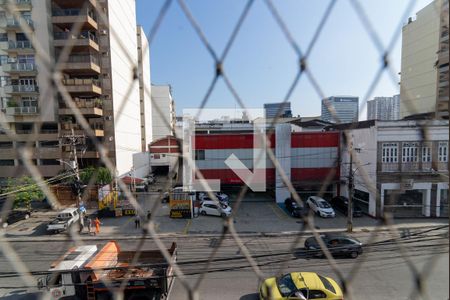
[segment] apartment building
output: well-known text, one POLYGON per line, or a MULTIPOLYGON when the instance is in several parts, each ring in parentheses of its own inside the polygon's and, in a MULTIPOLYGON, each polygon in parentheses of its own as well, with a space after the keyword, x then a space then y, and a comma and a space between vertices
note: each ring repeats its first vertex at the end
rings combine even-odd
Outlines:
POLYGON ((157 141, 159 139, 174 135, 176 119, 175 110, 175 105, 174 101, 172 97, 172 91, 170 85, 152 85, 152 95, 151 93, 153 107, 152 112, 152 131, 153 141, 157 141))
POLYGON ((448 119, 449 113, 448 114, 449 91, 449 0, 443 0, 441 8, 440 21, 439 44, 437 67, 438 72, 437 77, 437 89, 436 114, 437 118, 448 119))
POLYGON ((400 116, 400 95, 395 95, 392 97, 377 97, 367 102, 367 120, 398 120, 400 116))
POLYGON ((368 214, 374 217, 382 217, 385 212, 392 213, 394 217, 448 217, 448 183, 449 125, 448 120, 414 120, 382 121, 370 120, 357 123, 353 129, 346 124, 332 126, 328 129, 337 130, 347 129, 352 137, 355 154, 351 167, 349 163, 349 155, 346 145, 341 144, 341 177, 346 179, 341 184, 341 195, 348 196, 348 177, 350 166, 354 175, 354 203, 362 208, 368 214), (427 129, 427 140, 423 140, 422 130, 425 125, 427 129))
POLYGON ((441 24, 440 19, 442 4, 443 0, 435 0, 416 13, 416 19, 410 18, 402 30, 401 76, 400 89, 400 118, 402 118, 420 113, 434 113, 436 109, 436 105, 438 80, 437 67, 439 45, 440 39, 439 37, 441 24))
POLYGON ((115 167, 118 175, 128 171, 132 168, 132 153, 142 151, 142 124, 148 124, 140 118, 142 106, 144 115, 149 109, 141 105, 140 86, 150 80, 148 53, 141 53, 143 58, 138 73, 143 75, 139 83, 134 82, 134 68, 138 63, 138 44, 145 45, 145 35, 137 35, 135 0, 53 0, 49 1, 29 0, 14 0, 14 12, 7 10, 7 0, 0 0, 0 52, 2 63, 0 70, 1 86, 0 91, 2 111, 6 118, 4 125, 15 133, 18 141, 13 141, 4 134, 0 135, 0 177, 13 177, 27 174, 27 170, 23 167, 16 150, 26 142, 33 150, 33 162, 44 177, 52 177, 68 165, 60 161, 73 159, 73 147, 66 140, 74 132, 78 142, 76 146, 79 167, 102 164, 99 151, 95 146, 96 140, 107 150, 106 155, 115 167), (67 58, 60 66, 63 84, 80 112, 91 127, 95 140, 88 137, 61 95, 52 88, 50 79, 52 75, 49 65, 43 62, 41 54, 56 62, 69 42, 73 45, 67 58), (29 38, 34 38, 39 45, 40 53, 36 52, 29 38), (80 30, 75 34, 70 33, 73 26, 79 26, 80 30), (101 19, 97 11, 104 12, 106 17, 101 19), (24 29, 19 23, 29 25, 24 29))
POLYGON ((339 123, 347 123, 354 122, 358 121, 359 113, 359 98, 352 96, 332 96, 322 100, 321 111, 321 120, 329 122, 336 123, 339 121, 339 123), (334 109, 335 115, 332 112, 329 107, 334 109), (334 119, 336 115, 336 117, 338 120, 334 119))

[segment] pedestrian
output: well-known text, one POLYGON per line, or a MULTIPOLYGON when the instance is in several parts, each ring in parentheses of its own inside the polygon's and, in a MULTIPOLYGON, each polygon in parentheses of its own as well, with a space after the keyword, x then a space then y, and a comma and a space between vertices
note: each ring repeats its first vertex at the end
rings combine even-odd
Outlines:
POLYGON ((151 215, 150 209, 149 211, 148 209, 147 216, 147 221, 150 221, 151 215))
POLYGON ((94 221, 95 229, 94 235, 95 235, 99 234, 100 230, 100 225, 102 224, 98 218, 97 216, 94 221))
POLYGON ((81 234, 84 228, 84 217, 81 215, 79 219, 79 234, 81 234))
POLYGON ((139 214, 136 213, 135 218, 135 226, 136 230, 138 228, 140 228, 140 218, 139 214))
POLYGON ((92 219, 90 218, 86 215, 85 218, 85 224, 87 224, 87 227, 89 235, 91 234, 92 226, 92 219))

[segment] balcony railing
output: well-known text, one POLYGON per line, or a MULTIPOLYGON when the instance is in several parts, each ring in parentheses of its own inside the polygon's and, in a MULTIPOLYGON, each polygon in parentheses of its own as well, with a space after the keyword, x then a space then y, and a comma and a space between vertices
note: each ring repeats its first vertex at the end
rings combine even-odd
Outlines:
POLYGON ((381 171, 384 172, 394 172, 399 171, 399 164, 397 163, 382 163, 381 166, 381 171))
POLYGON ((15 63, 11 64, 5 64, 3 70, 6 72, 25 72, 30 71, 28 72, 36 71, 36 65, 33 63, 15 63))
POLYGON ((68 57, 67 62, 70 63, 93 63, 99 65, 97 57, 90 55, 72 55, 68 57))
MULTIPOLYGON (((13 19, 7 19, 7 27, 11 27, 17 28, 15 27, 20 27, 21 22, 19 20, 13 19)), ((22 21, 30 27, 33 28, 34 24, 32 20, 27 18, 23 18, 22 21)))
POLYGON ((83 85, 94 85, 100 87, 100 81, 97 79, 63 79, 62 81, 64 85, 82 86, 83 85))
POLYGON ((31 93, 38 92, 39 90, 38 86, 34 85, 7 85, 9 86, 5 86, 5 92, 8 93, 31 93))
POLYGON ((33 132, 33 130, 31 129, 16 129, 16 134, 32 134, 33 132))
POLYGON ((6 114, 9 115, 30 115, 37 114, 38 112, 38 108, 36 107, 7 107, 6 110, 6 114))
POLYGON ((11 49, 33 49, 32 43, 29 41, 9 41, 8 44, 8 48, 11 49))
POLYGON ((0 0, 0 5, 6 5, 10 3, 16 5, 16 6, 25 5, 31 5, 31 0, 0 0))
POLYGON ((76 9, 56 9, 52 11, 52 16, 88 16, 95 20, 96 20, 95 13, 91 11, 87 10, 85 10, 74 8, 76 9))
POLYGON ((56 40, 75 39, 89 39, 97 43, 98 43, 97 37, 92 33, 88 31, 82 31, 80 34, 76 35, 74 35, 69 32, 55 32, 54 35, 54 39, 56 40))

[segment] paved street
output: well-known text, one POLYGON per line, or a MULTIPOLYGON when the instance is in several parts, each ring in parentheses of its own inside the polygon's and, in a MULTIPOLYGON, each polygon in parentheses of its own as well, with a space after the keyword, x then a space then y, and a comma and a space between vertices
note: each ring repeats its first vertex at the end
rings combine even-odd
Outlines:
MULTIPOLYGON (((342 258, 335 260, 340 271, 346 276, 356 264, 360 269, 352 285, 355 299, 409 299, 413 282, 413 277, 396 244, 388 241, 365 246, 363 255, 355 260, 342 258)), ((217 257, 222 259, 210 265, 211 273, 206 274, 199 288, 200 299, 255 299, 258 285, 258 278, 242 255, 232 238, 228 236, 218 250, 217 257)), ((292 252, 291 248, 295 235, 265 237, 260 235, 243 237, 244 243, 258 264, 265 276, 277 274, 281 266, 285 265, 284 271, 315 271, 338 279, 326 259, 309 258, 303 249, 303 237, 292 252)), ((426 280, 426 290, 430 299, 447 299, 449 275, 448 270, 448 240, 445 229, 427 232, 402 241, 412 262, 416 265, 419 271, 429 269, 430 275, 426 280), (429 260, 439 254, 439 259, 432 261, 429 260)), ((179 244, 178 261, 181 265, 182 270, 187 276, 187 282, 193 287, 204 265, 201 261, 207 259, 217 242, 217 235, 180 235, 163 239, 167 246, 174 240, 179 244)), ((32 272, 46 271, 51 263, 74 243, 70 240, 58 242, 51 237, 46 241, 32 241, 12 242, 13 247, 21 259, 32 272)), ((19 277, 6 277, 1 278, 0 296, 4 299, 21 299, 23 294, 24 299, 33 299, 31 292, 36 292, 36 288, 27 288, 19 277)), ((172 292, 172 299, 186 299, 186 291, 178 279, 172 292)), ((137 239, 118 240, 123 249, 136 249, 137 239)), ((0 259, 3 274, 15 271, 3 255, 0 259)), ((374 239, 379 242, 389 240, 391 236, 386 232, 379 232, 374 239)), ((369 233, 360 232, 354 235, 364 242, 368 243, 369 233)), ((150 239, 145 242, 144 248, 151 249, 155 247, 154 242, 150 239)), ((103 243, 107 239, 95 241, 103 243)), ((422 232, 412 230, 413 234, 422 232)), ((15 263, 17 258, 10 257, 15 263)))

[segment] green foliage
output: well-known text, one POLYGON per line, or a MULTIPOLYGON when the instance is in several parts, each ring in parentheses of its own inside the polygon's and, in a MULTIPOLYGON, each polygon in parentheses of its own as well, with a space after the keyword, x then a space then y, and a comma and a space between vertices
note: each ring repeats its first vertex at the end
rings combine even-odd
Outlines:
POLYGON ((111 183, 113 178, 111 173, 108 168, 102 167, 95 168, 93 167, 90 167, 80 170, 80 179, 83 183, 84 184, 90 184, 105 185, 111 183), (93 179, 94 177, 95 182, 90 182, 92 177, 93 179))
POLYGON ((41 200, 45 197, 41 189, 30 176, 24 176, 19 178, 9 178, 8 181, 7 186, 3 192, 9 193, 7 192, 14 192, 10 195, 13 199, 13 208, 21 207, 25 207, 29 208, 32 200, 41 200))

